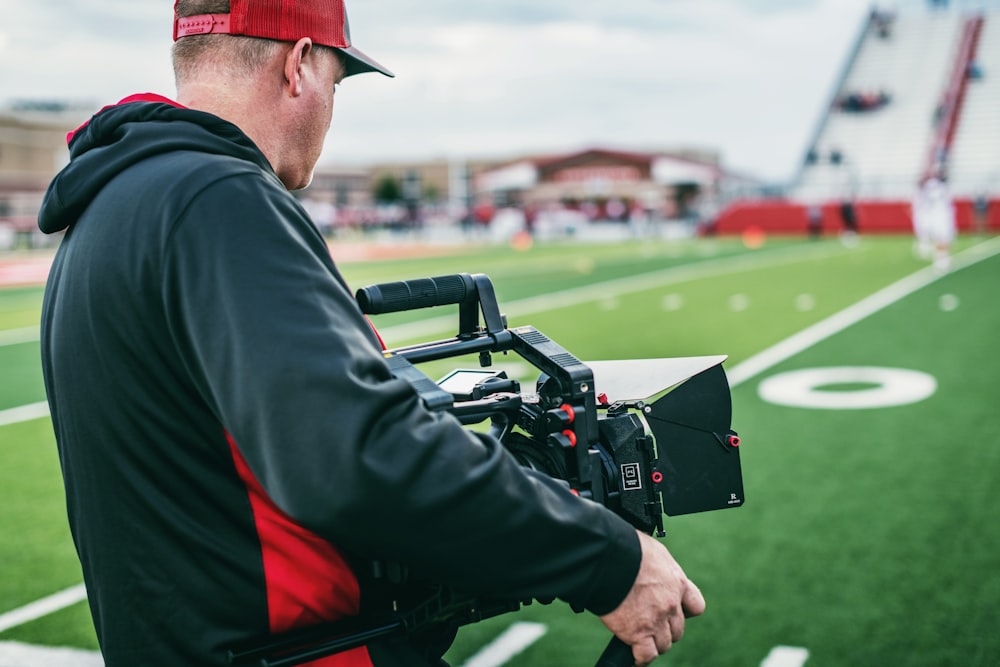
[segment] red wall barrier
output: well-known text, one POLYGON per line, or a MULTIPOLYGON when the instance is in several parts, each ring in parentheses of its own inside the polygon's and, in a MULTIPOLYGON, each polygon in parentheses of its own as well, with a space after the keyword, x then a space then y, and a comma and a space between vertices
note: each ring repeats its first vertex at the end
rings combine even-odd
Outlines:
MULTIPOLYGON (((807 207, 801 204, 784 201, 749 201, 733 203, 721 213, 715 225, 715 232, 719 234, 740 234, 749 228, 758 228, 769 234, 795 235, 808 233, 807 207)), ((859 233, 912 233, 911 208, 909 202, 897 201, 862 201, 855 204, 857 223, 859 233)), ((822 221, 820 230, 822 234, 836 234, 844 229, 839 202, 830 202, 822 205, 822 221)), ((956 202, 956 214, 959 232, 975 232, 975 219, 971 200, 959 198, 956 202)), ((992 199, 988 210, 987 231, 1000 232, 1000 199, 992 199)))

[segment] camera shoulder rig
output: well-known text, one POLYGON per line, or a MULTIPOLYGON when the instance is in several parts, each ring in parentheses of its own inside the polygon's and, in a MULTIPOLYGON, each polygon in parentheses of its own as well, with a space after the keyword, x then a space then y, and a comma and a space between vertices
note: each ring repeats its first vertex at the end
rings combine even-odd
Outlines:
MULTIPOLYGON (((492 282, 485 274, 457 274, 368 286, 357 291, 356 298, 363 313, 371 315, 458 304, 460 330, 451 338, 384 351, 393 375, 410 383, 430 410, 450 412, 466 426, 490 420, 489 430, 520 463, 565 482, 575 494, 606 506, 643 532, 663 536, 663 517, 742 506, 744 499, 738 436, 731 428, 731 395, 720 356, 584 362, 531 326, 509 327, 498 305, 492 282), (540 372, 533 392, 521 393, 520 383, 502 371, 490 370, 493 354, 513 352, 540 372), (416 366, 422 363, 478 353, 480 369, 460 369, 435 382, 416 366)), ((403 598, 419 589, 416 599, 392 599, 383 615, 359 617, 268 638, 254 645, 230 651, 231 665, 293 666, 393 635, 414 636, 433 628, 454 628, 520 609, 521 601, 483 600, 438 586, 422 587, 397 587, 403 598)), ((614 638, 597 663, 598 667, 633 664, 629 647, 614 638)))

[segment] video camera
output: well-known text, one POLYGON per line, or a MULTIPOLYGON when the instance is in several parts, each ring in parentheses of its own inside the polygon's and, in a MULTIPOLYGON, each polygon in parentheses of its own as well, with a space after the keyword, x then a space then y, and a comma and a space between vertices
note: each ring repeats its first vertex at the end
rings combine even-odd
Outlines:
MULTIPOLYGON (((384 355, 395 377, 409 381, 429 410, 448 411, 468 427, 489 421, 489 430, 520 463, 564 482, 575 494, 606 506, 643 532, 663 536, 663 517, 742 506, 744 499, 738 436, 730 427, 732 412, 729 385, 722 367, 725 356, 583 362, 530 325, 509 328, 497 302, 492 282, 485 274, 458 274, 368 286, 355 294, 363 313, 373 315, 458 304, 459 332, 452 338, 387 350, 384 355), (493 354, 513 352, 540 372, 532 392, 522 392, 521 383, 502 370, 492 370, 493 354), (436 382, 418 368, 417 364, 477 354, 480 368, 455 370, 436 382)), ((229 652, 231 665, 292 666, 397 634, 415 635, 439 628, 454 628, 515 610, 531 601, 482 600, 438 586, 422 589, 413 600, 414 587, 399 586, 387 602, 385 612, 272 637, 264 642, 229 652)), ((632 665, 631 648, 614 638, 596 665, 632 665)), ((405 574, 384 564, 375 564, 378 578, 405 585, 405 574)))

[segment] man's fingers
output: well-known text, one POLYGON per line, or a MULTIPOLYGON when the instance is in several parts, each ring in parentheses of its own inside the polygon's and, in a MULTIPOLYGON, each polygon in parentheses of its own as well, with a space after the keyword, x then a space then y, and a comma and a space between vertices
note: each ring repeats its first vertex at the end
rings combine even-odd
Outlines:
POLYGON ((632 645, 632 652, 636 667, 646 667, 661 654, 653 637, 648 636, 632 645))
MULTIPOLYGON (((659 633, 655 637, 655 642, 658 654, 662 655, 671 649, 674 641, 680 637, 674 636, 674 622, 672 619, 668 631, 659 633)), ((683 629, 680 630, 681 634, 683 634, 683 629)))
POLYGON ((673 615, 668 619, 669 631, 669 636, 671 641, 661 653, 669 649, 671 644, 681 640, 684 634, 685 622, 684 616, 679 614, 677 615, 673 615))
POLYGON ((685 589, 682 598, 682 606, 687 617, 691 617, 701 615, 706 610, 706 602, 699 588, 692 581, 687 580, 685 589))

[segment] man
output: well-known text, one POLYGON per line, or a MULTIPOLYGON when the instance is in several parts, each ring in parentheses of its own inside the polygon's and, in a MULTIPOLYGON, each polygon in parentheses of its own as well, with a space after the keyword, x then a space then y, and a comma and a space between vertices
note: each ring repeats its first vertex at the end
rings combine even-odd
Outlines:
MULTIPOLYGON (((50 185, 38 222, 45 232, 65 231, 47 286, 42 323, 43 371, 64 474, 70 524, 82 565, 97 633, 107 665, 225 665, 225 649, 255 637, 359 614, 365 583, 362 564, 376 560, 402 563, 414 576, 480 595, 519 599, 556 597, 597 614, 645 665, 683 635, 684 613, 701 614, 705 601, 664 547, 595 503, 577 498, 544 475, 523 470, 492 438, 471 434, 449 415, 427 412, 409 385, 390 376, 375 335, 336 268, 320 235, 289 191, 308 185, 330 123, 336 84, 346 75, 387 69, 350 45, 342 0, 178 0, 175 6, 176 102, 146 93, 102 110, 70 138, 71 162, 50 185)), ((429 646, 377 642, 315 663, 325 665, 416 665, 436 662, 442 651, 429 646)))

